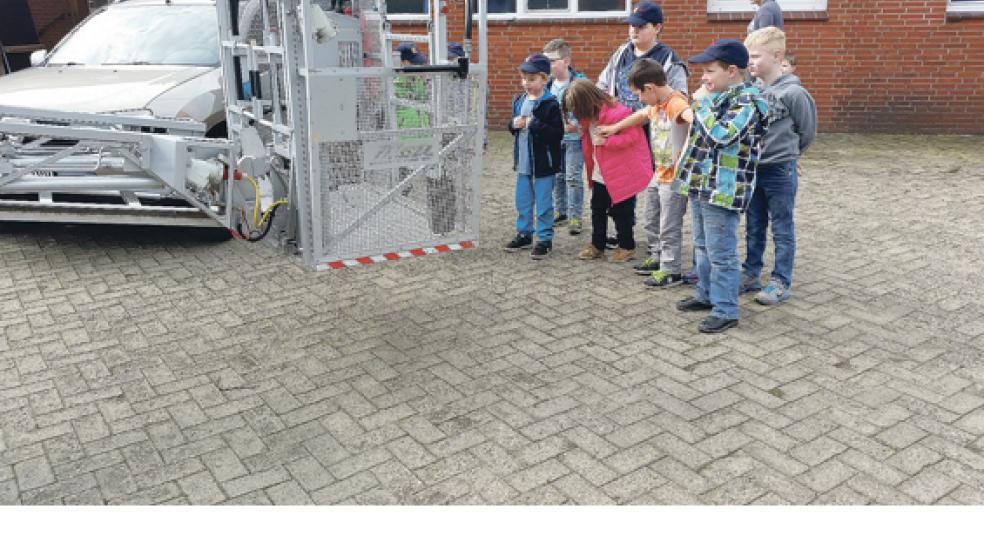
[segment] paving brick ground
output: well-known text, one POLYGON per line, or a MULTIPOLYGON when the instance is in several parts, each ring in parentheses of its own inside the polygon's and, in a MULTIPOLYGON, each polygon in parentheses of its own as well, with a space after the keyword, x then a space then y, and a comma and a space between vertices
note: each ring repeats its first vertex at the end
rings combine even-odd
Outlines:
POLYGON ((671 309, 688 291, 649 292, 625 267, 573 259, 583 242, 560 232, 554 256, 542 262, 500 251, 513 221, 508 136, 494 133, 483 186, 483 243, 479 250, 316 274, 267 249, 179 230, 9 225, 0 233, 0 498, 2 504, 396 504, 678 504, 983 503, 984 491, 984 238, 981 138, 822 136, 806 161, 797 216, 799 243, 793 300, 770 309, 742 300, 742 325, 721 337, 695 333, 698 317, 671 309))

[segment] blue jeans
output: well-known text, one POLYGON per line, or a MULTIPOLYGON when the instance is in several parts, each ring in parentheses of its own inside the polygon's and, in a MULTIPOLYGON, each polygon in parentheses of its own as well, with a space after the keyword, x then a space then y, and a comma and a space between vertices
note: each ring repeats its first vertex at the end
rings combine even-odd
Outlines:
POLYGON ((554 176, 535 178, 530 175, 517 174, 515 204, 518 213, 516 227, 518 233, 527 236, 533 235, 534 229, 534 208, 535 212, 536 237, 541 241, 551 241, 553 236, 553 216, 552 191, 554 176))
POLYGON ((711 315, 727 319, 739 319, 738 301, 738 292, 740 280, 740 272, 737 249, 739 212, 711 205, 696 200, 691 202, 696 268, 699 280, 696 286, 696 299, 713 304, 711 315))
POLYGON ((763 270, 763 257, 767 244, 767 230, 771 220, 773 241, 775 248, 775 262, 771 278, 780 281, 787 289, 791 284, 796 246, 793 217, 798 181, 795 161, 774 164, 759 165, 756 174, 756 187, 747 210, 746 221, 746 258, 741 270, 746 276, 758 278, 763 270))
POLYGON ((555 209, 561 216, 567 216, 581 220, 583 216, 584 190, 584 184, 582 174, 584 164, 580 141, 574 141, 564 140, 561 145, 564 152, 564 164, 561 172, 556 174, 553 189, 553 197, 555 209))

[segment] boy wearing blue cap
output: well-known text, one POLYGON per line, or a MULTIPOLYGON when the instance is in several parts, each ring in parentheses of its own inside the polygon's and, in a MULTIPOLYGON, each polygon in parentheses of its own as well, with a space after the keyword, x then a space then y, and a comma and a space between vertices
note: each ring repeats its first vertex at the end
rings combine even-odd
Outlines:
POLYGON ((532 259, 542 259, 552 251, 553 226, 553 208, 552 195, 554 176, 560 170, 561 158, 561 141, 564 129, 559 103, 547 87, 551 66, 550 61, 544 54, 535 54, 528 57, 519 67, 524 91, 513 98, 513 118, 507 127, 514 136, 514 168, 517 174, 515 199, 517 211, 516 236, 503 248, 510 252, 532 247, 532 259), (533 245, 534 219, 537 243, 533 245))
MULTIPOLYGON (((421 103, 427 101, 427 92, 424 80, 415 75, 399 75, 394 80, 394 92, 397 99, 405 100, 409 103, 421 103)), ((429 127, 429 115, 425 110, 404 105, 396 107, 397 128, 402 129, 424 128, 429 127)), ((401 43, 396 49, 400 54, 401 67, 412 65, 425 65, 428 60, 413 43, 401 43)))
POLYGON ((705 333, 719 333, 737 325, 739 318, 738 298, 740 275, 737 246, 739 216, 747 207, 755 185, 756 172, 763 136, 768 126, 768 106, 757 88, 744 82, 744 70, 748 66, 749 52, 738 40, 724 39, 714 43, 701 54, 689 59, 690 63, 703 65, 702 87, 694 96, 694 120, 687 145, 676 175, 681 194, 688 195, 691 202, 693 233, 698 280, 694 296, 678 302, 677 309, 683 311, 711 311, 710 315, 699 324, 698 331, 705 333))

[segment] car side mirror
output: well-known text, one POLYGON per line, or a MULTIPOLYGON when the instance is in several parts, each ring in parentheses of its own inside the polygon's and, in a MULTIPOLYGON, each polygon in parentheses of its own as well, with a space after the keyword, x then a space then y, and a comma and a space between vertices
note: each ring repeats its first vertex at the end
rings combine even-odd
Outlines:
POLYGON ((45 49, 35 51, 30 54, 30 66, 35 67, 40 66, 45 60, 49 52, 45 49))

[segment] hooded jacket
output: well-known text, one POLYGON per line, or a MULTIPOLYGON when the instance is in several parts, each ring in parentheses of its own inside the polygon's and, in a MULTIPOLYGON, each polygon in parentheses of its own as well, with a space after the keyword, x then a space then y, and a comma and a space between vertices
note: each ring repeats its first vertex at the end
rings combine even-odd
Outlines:
MULTIPOLYGON (((528 148, 530 148, 530 158, 534 178, 552 176, 559 172, 562 163, 561 142, 564 132, 563 122, 558 101, 546 87, 542 96, 534 102, 531 116, 527 124, 529 135, 528 148)), ((512 110, 513 115, 508 124, 508 129, 514 135, 513 168, 514 172, 518 166, 520 142, 518 129, 514 128, 513 121, 520 114, 523 103, 528 95, 524 92, 513 97, 512 110)))
MULTIPOLYGON (((594 158, 597 158, 601 174, 613 204, 617 204, 646 189, 654 174, 651 158, 651 153, 642 128, 638 126, 629 127, 614 135, 607 138, 604 145, 595 147, 592 142, 589 130, 590 122, 583 119, 580 123, 582 130, 581 142, 587 175, 593 175, 594 158)), ((631 115, 633 111, 618 103, 612 105, 605 105, 601 107, 598 118, 598 125, 612 125, 631 115)))
POLYGON ((762 91, 762 95, 769 107, 768 122, 768 131, 764 136, 759 164, 770 164, 781 163, 796 160, 811 144, 817 135, 817 115, 815 101, 806 89, 802 86, 799 78, 794 75, 782 75, 762 91))

